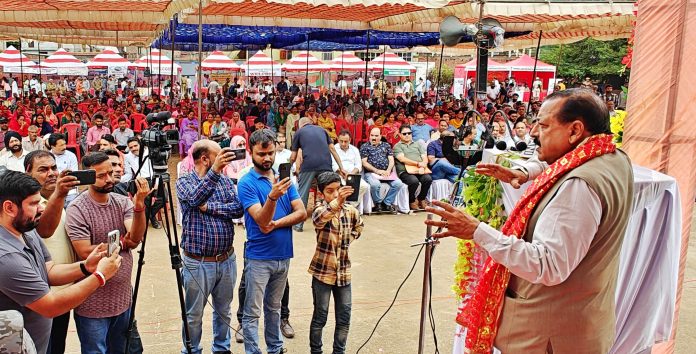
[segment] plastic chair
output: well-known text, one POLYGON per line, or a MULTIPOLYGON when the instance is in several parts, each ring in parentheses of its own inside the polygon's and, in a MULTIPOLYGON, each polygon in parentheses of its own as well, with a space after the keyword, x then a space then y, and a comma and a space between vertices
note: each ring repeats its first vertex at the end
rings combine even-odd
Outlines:
POLYGON ((254 122, 256 118, 259 118, 256 116, 247 116, 245 119, 246 127, 247 125, 247 130, 251 130, 252 127, 254 127, 254 122))
POLYGON ((83 113, 87 113, 89 105, 89 103, 83 103, 85 102, 78 104, 78 110, 79 110, 83 113))
POLYGON ((69 149, 74 149, 76 157, 77 157, 78 161, 81 161, 80 145, 77 137, 81 135, 81 128, 80 124, 74 123, 69 123, 64 125, 60 129, 60 133, 66 135, 67 137, 66 147, 69 149))

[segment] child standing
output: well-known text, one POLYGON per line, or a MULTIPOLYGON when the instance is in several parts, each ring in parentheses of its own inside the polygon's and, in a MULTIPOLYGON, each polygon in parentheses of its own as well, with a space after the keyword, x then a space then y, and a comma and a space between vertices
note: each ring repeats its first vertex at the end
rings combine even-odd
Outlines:
POLYGON ((341 186, 341 177, 335 172, 323 172, 317 178, 318 189, 323 196, 324 200, 321 205, 315 208, 312 217, 317 235, 317 247, 308 271, 313 276, 312 285, 314 308, 310 329, 310 348, 312 354, 322 353, 322 332, 327 320, 330 296, 334 295, 336 328, 334 333, 333 354, 344 354, 349 329, 351 312, 351 283, 350 262, 348 254, 348 248, 351 242, 360 237, 363 227, 363 221, 356 208, 346 203, 346 199, 353 193, 353 187, 341 186))

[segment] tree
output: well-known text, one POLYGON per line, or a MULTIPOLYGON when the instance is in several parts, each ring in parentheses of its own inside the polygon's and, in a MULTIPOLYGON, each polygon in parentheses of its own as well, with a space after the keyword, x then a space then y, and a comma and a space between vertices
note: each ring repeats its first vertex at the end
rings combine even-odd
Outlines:
POLYGON ((620 39, 609 41, 600 41, 590 38, 588 38, 577 42, 561 46, 557 45, 542 47, 539 54, 539 59, 543 61, 557 66, 557 76, 569 79, 582 79, 586 77, 590 77, 594 80, 604 80, 621 75, 628 77, 628 71, 624 71, 624 66, 622 60, 627 51, 627 39, 620 39))
MULTIPOLYGON (((450 86, 453 84, 454 76, 454 68, 450 65, 443 63, 440 75, 440 86, 450 86)), ((438 68, 436 65, 433 69, 428 72, 427 76, 431 81, 434 86, 437 82, 438 78, 438 68)))

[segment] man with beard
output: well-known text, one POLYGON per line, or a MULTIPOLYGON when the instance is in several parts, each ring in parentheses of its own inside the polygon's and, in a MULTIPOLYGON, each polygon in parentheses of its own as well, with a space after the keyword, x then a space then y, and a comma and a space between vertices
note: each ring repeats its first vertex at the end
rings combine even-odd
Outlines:
POLYGON ((122 162, 120 157, 121 155, 119 151, 112 149, 107 149, 103 151, 109 158, 113 171, 114 188, 113 192, 121 195, 128 196, 128 182, 120 182, 124 171, 122 162))
MULTIPOLYGON (((38 181, 41 186, 41 206, 45 208, 41 221, 36 230, 41 237, 55 264, 69 264, 75 262, 74 254, 71 243, 65 231, 65 212, 63 208, 68 192, 79 185, 76 177, 67 175, 68 171, 58 172, 55 159, 50 152, 43 150, 29 152, 24 161, 26 173, 38 181)), ((70 311, 54 318, 51 330, 49 353, 63 353, 65 349, 65 343, 70 317, 70 311)), ((68 287, 68 285, 51 287, 54 292, 68 287)))
POLYGON ((78 258, 83 259, 100 243, 108 241, 107 233, 118 229, 121 237, 121 245, 120 254, 123 258, 123 265, 111 282, 91 296, 75 310, 75 321, 82 352, 99 353, 113 352, 118 353, 125 352, 125 343, 131 303, 132 288, 130 283, 133 263, 133 258, 130 251, 140 243, 147 226, 145 215, 145 199, 150 193, 149 183, 143 178, 136 179, 137 191, 132 201, 127 197, 112 193, 114 185, 112 166, 107 155, 102 152, 95 152, 85 156, 82 160, 83 168, 96 170, 96 182, 91 185, 68 206, 67 211, 66 229, 78 258))
MULTIPOLYGON (((34 341, 38 353, 46 353, 51 332, 52 318, 63 314, 82 303, 117 273, 121 263, 121 257, 116 253, 110 257, 106 257, 106 245, 99 244, 87 254, 83 262, 67 264, 56 264, 40 238, 36 228, 45 210, 41 202, 41 185, 33 178, 25 173, 14 171, 7 171, 0 178, 0 204, 2 208, 0 215, 0 310, 15 310, 22 313, 26 330, 34 341), (60 291, 52 290, 48 287, 68 284, 77 282, 60 291)), ((53 209, 52 214, 61 211, 59 207, 53 209)))
POLYGON ((0 166, 4 166, 9 170, 24 172, 24 161, 26 154, 22 146, 22 138, 18 132, 10 131, 5 134, 4 141, 7 150, 0 156, 0 166))
POLYGON ((241 178, 238 186, 239 198, 245 210, 244 216, 247 233, 244 273, 246 292, 242 325, 244 336, 245 350, 247 354, 260 354, 258 331, 258 323, 263 308, 265 323, 265 339, 268 353, 275 354, 285 352, 281 335, 280 318, 281 299, 286 285, 290 260, 293 256, 292 233, 291 226, 306 219, 306 211, 295 187, 291 183, 289 177, 278 181, 272 169, 275 157, 275 135, 272 131, 266 129, 253 132, 249 139, 254 168, 241 178))
POLYGON ((615 337, 615 294, 619 265, 619 254, 633 203, 633 175, 630 159, 613 144, 609 126, 609 115, 604 101, 591 91, 583 89, 567 89, 548 96, 541 107, 538 121, 530 135, 539 142, 537 157, 522 165, 522 170, 509 169, 497 164, 478 164, 476 172, 494 177, 515 187, 528 180, 534 180, 518 202, 500 231, 447 204, 436 202, 428 211, 441 216, 443 220, 428 220, 427 224, 445 229, 434 237, 452 236, 473 241, 488 252, 488 257, 473 296, 484 301, 467 304, 463 312, 473 314, 461 320, 469 322, 466 338, 478 352, 491 352, 493 344, 503 353, 605 353, 610 351, 615 337), (486 317, 499 318, 492 328, 475 316, 485 313, 486 317))
POLYGON ((9 122, 7 118, 5 117, 1 117, 0 120, 0 150, 4 149, 5 147, 4 139, 5 135, 9 132, 9 128, 8 124, 9 122))
POLYGON ((92 120, 93 126, 87 130, 86 139, 88 150, 92 151, 99 142, 102 136, 111 132, 109 128, 103 125, 104 121, 103 116, 99 113, 94 115, 92 120))
POLYGON ((212 306, 217 314, 212 321, 213 337, 212 350, 214 354, 230 353, 230 330, 231 314, 230 305, 232 301, 237 274, 236 254, 233 246, 234 236, 234 219, 242 218, 243 210, 235 190, 233 181, 221 172, 234 158, 234 153, 229 148, 221 149, 218 144, 210 140, 201 140, 193 144, 192 155, 195 170, 177 179, 176 187, 182 214, 182 236, 183 262, 186 269, 183 273, 183 281, 188 327, 190 331, 192 353, 202 353, 201 339, 203 313, 208 297, 212 297, 212 306))

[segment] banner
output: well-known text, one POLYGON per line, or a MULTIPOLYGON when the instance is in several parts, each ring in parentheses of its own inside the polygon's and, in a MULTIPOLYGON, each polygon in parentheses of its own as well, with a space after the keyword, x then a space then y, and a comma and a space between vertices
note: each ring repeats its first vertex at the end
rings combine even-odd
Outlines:
POLYGON ((280 65, 276 66, 275 65, 271 71, 271 66, 267 67, 253 67, 249 68, 247 75, 250 76, 261 77, 265 76, 270 77, 270 76, 274 76, 278 77, 282 75, 282 71, 280 65))
POLYGON ((109 66, 108 69, 108 74, 109 76, 113 76, 117 78, 124 78, 126 75, 127 71, 127 67, 125 66, 109 66))
POLYGON ((9 73, 13 73, 36 74, 49 75, 53 75, 57 73, 57 68, 47 68, 43 67, 39 69, 38 67, 22 67, 18 66, 14 67, 5 66, 2 72, 9 73))
POLYGON ((87 76, 88 72, 88 68, 86 67, 81 67, 83 68, 76 67, 78 68, 57 68, 57 75, 76 76, 87 76))
POLYGON ((385 76, 404 76, 408 77, 411 73, 409 69, 385 69, 384 72, 385 76))

